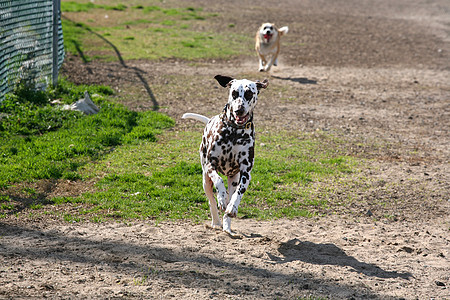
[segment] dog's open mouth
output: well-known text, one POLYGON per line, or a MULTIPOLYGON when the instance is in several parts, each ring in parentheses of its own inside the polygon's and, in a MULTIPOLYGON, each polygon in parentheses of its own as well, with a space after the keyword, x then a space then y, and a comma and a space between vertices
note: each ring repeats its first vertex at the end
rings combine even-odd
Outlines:
POLYGON ((264 40, 265 38, 268 42, 271 38, 272 36, 272 34, 267 33, 265 34, 264 35, 264 40))
POLYGON ((241 116, 235 115, 236 122, 238 125, 242 125, 246 123, 247 122, 249 118, 249 114, 245 114, 247 115, 241 116))

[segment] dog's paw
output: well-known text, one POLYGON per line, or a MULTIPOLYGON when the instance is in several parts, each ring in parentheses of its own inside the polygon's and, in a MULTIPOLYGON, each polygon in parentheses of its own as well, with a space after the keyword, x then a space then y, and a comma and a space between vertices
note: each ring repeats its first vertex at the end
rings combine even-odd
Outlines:
POLYGON ((222 225, 220 223, 216 224, 212 222, 211 225, 205 224, 205 228, 209 229, 218 230, 222 230, 222 225))
POLYGON ((264 72, 265 71, 264 68, 260 68, 259 70, 260 72, 264 72))
POLYGON ((226 211, 225 212, 226 216, 227 214, 228 216, 233 218, 237 216, 237 214, 238 210, 236 206, 233 205, 232 207, 227 207, 226 211))
POLYGON ((218 193, 217 196, 217 200, 219 209, 222 211, 224 211, 227 207, 228 203, 227 202, 228 197, 227 193, 218 193))
POLYGON ((226 207, 227 207, 226 203, 219 201, 218 202, 218 206, 221 211, 225 211, 226 207))

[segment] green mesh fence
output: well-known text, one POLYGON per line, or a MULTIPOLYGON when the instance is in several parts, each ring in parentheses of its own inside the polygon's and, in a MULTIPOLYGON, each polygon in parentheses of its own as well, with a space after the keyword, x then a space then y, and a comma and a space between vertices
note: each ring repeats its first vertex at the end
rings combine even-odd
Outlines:
MULTIPOLYGON (((38 89, 43 89, 52 82, 53 58, 53 4, 54 0, 0 0, 0 103, 3 99, 5 94, 11 91, 19 81, 25 81, 29 84, 33 84, 38 89)), ((62 31, 61 21, 58 7, 58 58, 57 60, 58 68, 62 65, 64 58, 63 36, 62 31)))

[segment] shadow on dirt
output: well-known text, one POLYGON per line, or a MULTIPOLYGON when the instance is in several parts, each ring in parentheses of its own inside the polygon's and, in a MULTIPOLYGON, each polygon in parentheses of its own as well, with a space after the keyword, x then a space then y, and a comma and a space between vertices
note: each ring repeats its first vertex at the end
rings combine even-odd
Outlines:
POLYGON ((302 84, 317 84, 317 80, 314 80, 303 77, 283 77, 272 75, 273 78, 282 80, 291 81, 302 84))
POLYGON ((346 254, 342 249, 331 243, 323 244, 318 244, 307 241, 301 241, 298 239, 292 239, 285 243, 282 243, 278 250, 284 257, 277 257, 269 254, 269 257, 274 261, 278 263, 285 263, 295 261, 301 261, 312 264, 325 265, 335 265, 343 267, 352 267, 354 272, 362 273, 368 276, 383 278, 399 278, 408 279, 412 277, 412 274, 408 273, 401 273, 394 271, 386 271, 375 265, 366 263, 359 261, 353 257, 346 254))
MULTIPOLYGON (((54 230, 44 231, 5 224, 0 222, 0 235, 5 242, 0 245, 0 251, 4 257, 35 260, 45 260, 54 263, 64 265, 66 269, 83 263, 85 276, 91 272, 97 272, 95 276, 99 277, 98 270, 103 270, 109 274, 120 276, 141 276, 153 284, 159 280, 176 284, 191 286, 200 286, 225 294, 254 296, 268 293, 276 297, 289 298, 293 296, 298 297, 298 292, 302 290, 309 292, 337 292, 342 295, 364 299, 383 299, 369 290, 317 278, 312 274, 304 272, 293 274, 286 274, 233 262, 233 260, 217 259, 210 255, 185 250, 179 251, 159 246, 151 245, 152 240, 145 241, 146 246, 133 243, 81 237, 70 235, 54 230), (283 288, 281 293, 278 288, 289 284, 289 289, 283 288), (7 243, 13 236, 15 243, 7 243), (200 264, 209 266, 199 269, 200 264), (29 245, 31 240, 34 246, 29 245)), ((357 271, 366 269, 374 273, 378 267, 359 262, 355 259, 347 256, 341 250, 334 246, 302 243, 306 247, 298 246, 298 240, 293 240, 281 246, 279 251, 287 254, 287 260, 303 259, 305 252, 338 252, 343 258, 337 257, 337 264, 353 266, 357 271), (299 253, 291 253, 292 249, 299 253)), ((381 270, 381 277, 402 276, 394 272, 391 274, 381 270)), ((320 260, 310 258, 305 260, 314 263, 321 263, 320 260)))

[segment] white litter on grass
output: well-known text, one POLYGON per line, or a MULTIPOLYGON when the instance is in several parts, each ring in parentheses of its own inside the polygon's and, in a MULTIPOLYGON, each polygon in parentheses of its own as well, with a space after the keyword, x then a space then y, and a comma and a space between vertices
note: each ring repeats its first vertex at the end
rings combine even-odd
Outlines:
POLYGON ((80 111, 86 114, 87 115, 96 114, 99 112, 99 108, 94 104, 90 97, 89 93, 85 90, 84 97, 84 98, 79 100, 76 102, 70 105, 64 105, 62 109, 67 110, 75 110, 80 111))

